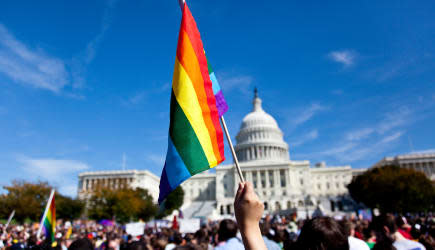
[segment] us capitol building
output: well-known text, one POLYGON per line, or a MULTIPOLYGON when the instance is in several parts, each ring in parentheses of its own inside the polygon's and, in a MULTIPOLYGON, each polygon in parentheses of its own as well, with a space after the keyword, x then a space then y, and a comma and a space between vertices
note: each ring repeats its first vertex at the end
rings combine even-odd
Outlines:
MULTIPOLYGON (((240 130, 237 135, 235 149, 244 178, 253 183, 256 192, 264 203, 266 213, 284 213, 297 212, 298 216, 303 217, 307 214, 320 211, 325 214, 332 214, 347 210, 352 210, 352 202, 348 195, 346 186, 351 180, 353 176, 365 171, 365 169, 353 169, 349 166, 328 166, 323 162, 311 166, 310 161, 306 160, 298 161, 290 159, 289 146, 283 139, 283 134, 274 118, 263 110, 262 101, 255 92, 252 111, 244 117, 240 130)), ((221 165, 211 170, 193 176, 181 185, 185 193, 184 204, 181 208, 185 217, 217 218, 231 216, 234 212, 233 203, 239 180, 234 165, 221 165)), ((85 199, 97 186, 104 185, 114 188, 119 188, 127 185, 131 187, 140 187, 148 189, 156 201, 158 196, 159 178, 147 170, 126 170, 124 171, 109 171, 87 172, 79 174, 79 198, 85 199)))

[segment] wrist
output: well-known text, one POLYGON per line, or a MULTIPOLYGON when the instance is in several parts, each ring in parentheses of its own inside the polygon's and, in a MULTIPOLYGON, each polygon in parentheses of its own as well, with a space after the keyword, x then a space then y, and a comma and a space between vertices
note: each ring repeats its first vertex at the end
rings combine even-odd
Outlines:
POLYGON ((257 222, 246 222, 239 225, 240 232, 243 234, 247 234, 252 235, 257 234, 261 234, 260 228, 259 227, 259 223, 257 222))
POLYGON ((258 224, 256 225, 252 225, 248 226, 246 225, 242 228, 240 230, 244 244, 246 250, 262 250, 267 249, 264 243, 260 229, 258 224))

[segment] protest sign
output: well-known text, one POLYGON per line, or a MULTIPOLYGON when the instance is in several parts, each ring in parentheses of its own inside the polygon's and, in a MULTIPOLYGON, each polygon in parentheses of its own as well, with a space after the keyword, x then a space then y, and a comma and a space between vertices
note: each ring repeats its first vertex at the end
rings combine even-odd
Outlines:
POLYGON ((127 234, 129 234, 133 236, 144 235, 145 223, 139 222, 136 223, 130 223, 126 224, 126 230, 127 234))
POLYGON ((198 230, 200 229, 200 219, 179 219, 178 224, 179 222, 179 229, 180 233, 194 233, 198 230))

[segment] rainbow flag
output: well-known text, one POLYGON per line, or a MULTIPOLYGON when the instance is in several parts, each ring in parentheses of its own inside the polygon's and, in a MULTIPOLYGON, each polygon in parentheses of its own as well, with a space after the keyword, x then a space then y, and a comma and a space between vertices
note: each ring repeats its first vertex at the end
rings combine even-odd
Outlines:
MULTIPOLYGON (((43 227, 45 235, 45 239, 49 241, 51 241, 51 243, 55 242, 56 219, 56 210, 55 203, 54 190, 52 190, 43 217, 41 221, 40 227, 43 227)), ((39 230, 38 233, 38 237, 40 233, 40 231, 39 230)))
POLYGON ((159 204, 161 204, 168 194, 184 181, 192 176, 215 166, 224 161, 224 152, 223 133, 219 121, 219 115, 224 113, 228 108, 217 81, 214 87, 211 79, 209 67, 200 36, 194 19, 186 3, 184 3, 175 63, 172 87, 170 110, 170 121, 167 156, 160 180, 159 204), (218 104, 217 100, 221 95, 224 104, 218 104))

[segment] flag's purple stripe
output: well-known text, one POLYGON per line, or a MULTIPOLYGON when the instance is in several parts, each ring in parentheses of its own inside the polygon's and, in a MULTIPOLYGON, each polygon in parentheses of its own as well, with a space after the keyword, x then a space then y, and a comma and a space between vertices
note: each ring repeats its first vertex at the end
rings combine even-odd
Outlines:
POLYGON ((168 149, 164 168, 161 179, 160 186, 159 203, 165 199, 168 194, 178 186, 185 180, 191 177, 191 175, 179 154, 172 141, 169 135, 168 144, 168 149), (166 171, 166 166, 170 166, 170 171, 166 171))
POLYGON ((223 95, 222 91, 220 90, 216 95, 215 93, 216 107, 217 107, 219 116, 222 116, 228 110, 228 106, 223 95))
POLYGON ((158 202, 160 205, 163 201, 172 190, 169 184, 166 172, 166 164, 165 164, 160 180, 160 185, 159 187, 160 191, 158 201, 158 202))
POLYGON ((212 86, 215 97, 216 103, 216 108, 217 106, 219 116, 222 116, 228 110, 228 106, 221 90, 220 86, 214 73, 215 72, 210 72, 209 75, 212 82, 212 86))

